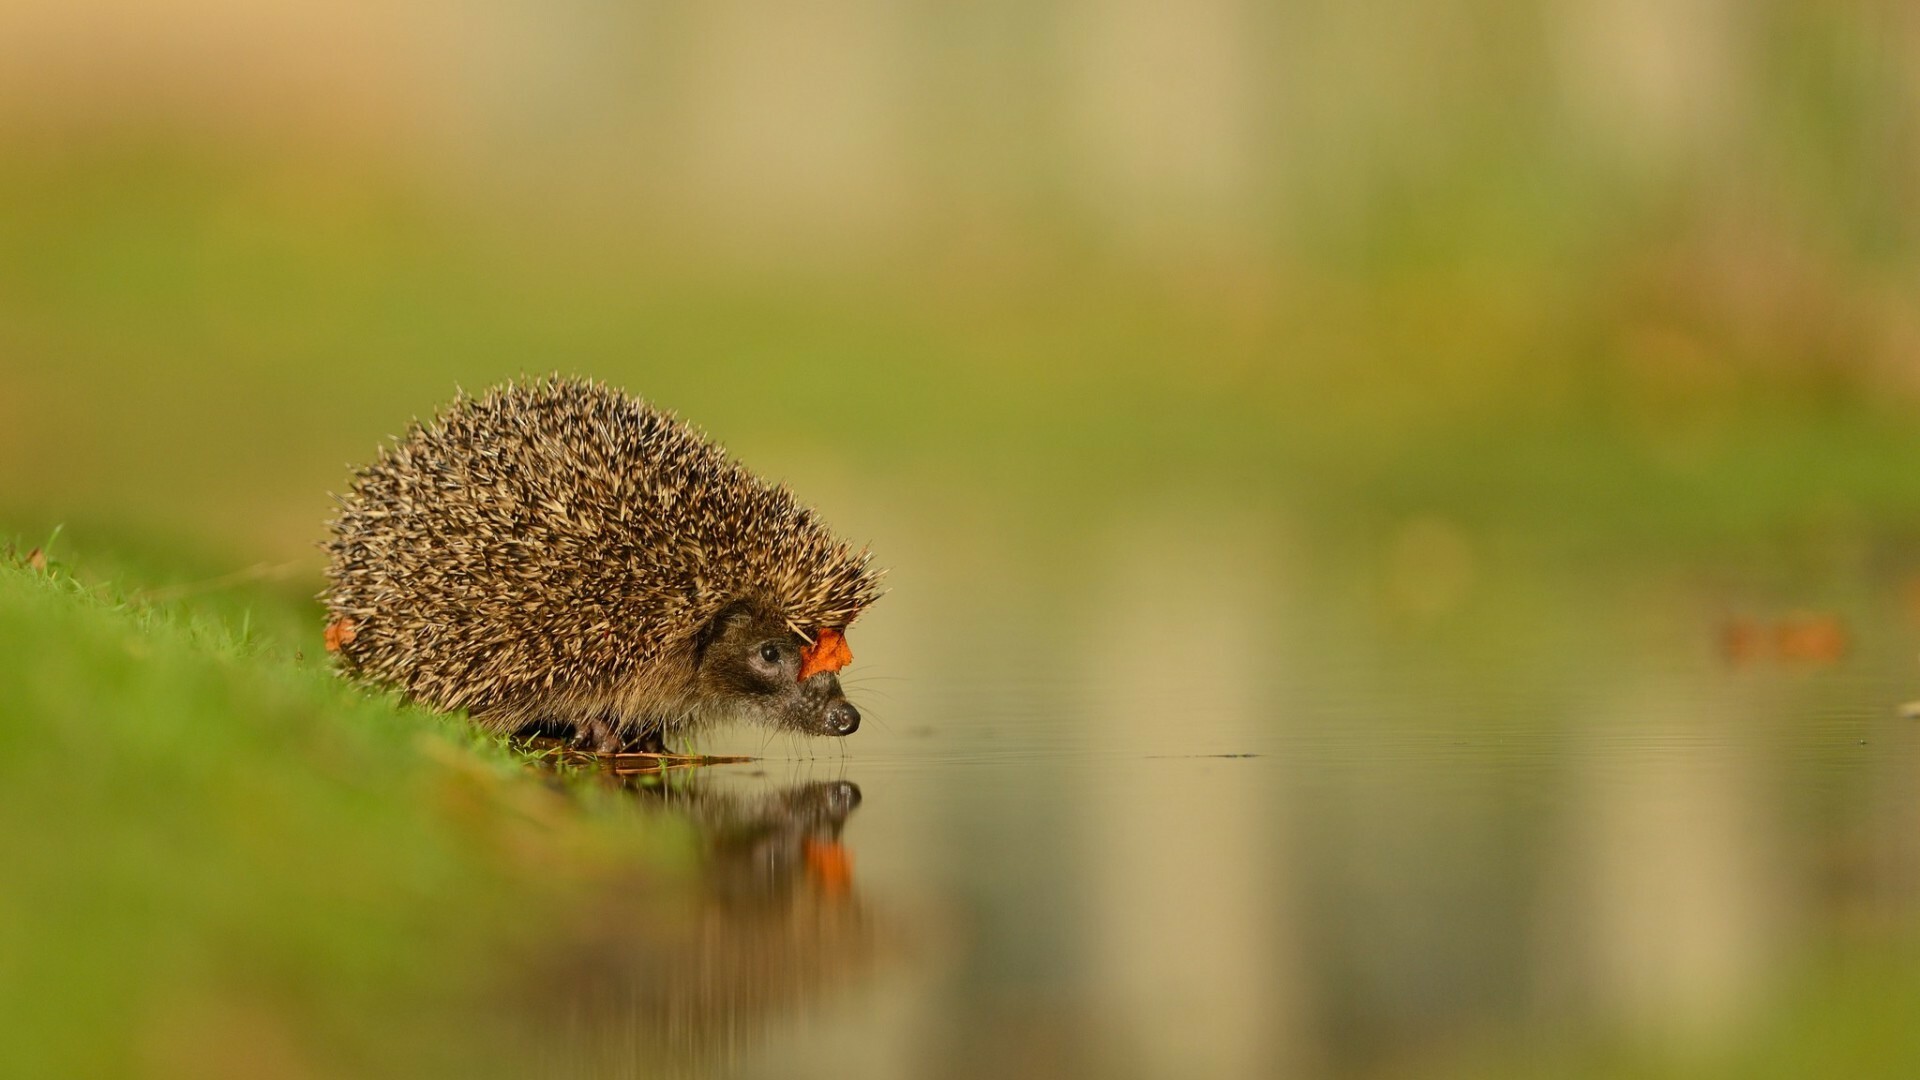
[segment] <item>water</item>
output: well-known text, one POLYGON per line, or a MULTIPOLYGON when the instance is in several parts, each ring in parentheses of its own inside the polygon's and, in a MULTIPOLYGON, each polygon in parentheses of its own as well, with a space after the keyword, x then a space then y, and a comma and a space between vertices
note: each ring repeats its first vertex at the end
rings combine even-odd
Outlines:
POLYGON ((1295 587, 1199 574, 1174 582, 1123 572, 1103 600, 1012 609, 964 590, 890 598, 856 629, 852 696, 870 718, 851 740, 790 742, 738 731, 717 746, 764 756, 645 785, 634 796, 703 837, 702 895, 673 943, 624 959, 571 1014, 577 1038, 552 1063, 598 1075, 643 1075, 656 1068, 748 1077, 1109 1076, 1763 1075, 1848 1058, 1894 1076, 1916 1048, 1899 1007, 1920 992, 1920 966, 1909 964, 1920 906, 1920 726, 1898 708, 1920 692, 1913 623, 1889 581, 1843 584, 1836 612, 1800 616, 1762 590, 1738 602, 1684 574, 1475 584, 1446 608, 1402 603, 1366 574, 1295 587))

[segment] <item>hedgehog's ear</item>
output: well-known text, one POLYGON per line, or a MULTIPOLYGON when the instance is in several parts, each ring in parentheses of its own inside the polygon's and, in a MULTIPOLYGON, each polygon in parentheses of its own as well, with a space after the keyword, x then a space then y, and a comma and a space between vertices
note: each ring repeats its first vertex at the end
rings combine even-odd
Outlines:
POLYGON ((752 618, 752 606, 747 600, 738 600, 725 606, 697 633, 694 641, 696 666, 704 661, 705 655, 710 646, 724 637, 730 628, 752 618))

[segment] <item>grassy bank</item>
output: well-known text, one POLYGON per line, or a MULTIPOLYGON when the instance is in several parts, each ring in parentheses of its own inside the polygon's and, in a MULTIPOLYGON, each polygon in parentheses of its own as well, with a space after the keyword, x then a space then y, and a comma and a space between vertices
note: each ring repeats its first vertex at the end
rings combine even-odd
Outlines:
POLYGON ((314 644, 294 635, 313 621, 299 597, 251 587, 168 600, 153 598, 105 559, 37 565, 19 544, 0 563, 0 692, 7 718, 0 735, 0 1011, 7 1017, 0 1061, 4 1075, 308 1076, 512 1073, 514 1033, 506 978, 514 961, 563 928, 610 876, 671 878, 684 868, 673 836, 626 826, 616 804, 545 782, 503 747, 475 737, 461 723, 361 692, 333 678, 314 644))

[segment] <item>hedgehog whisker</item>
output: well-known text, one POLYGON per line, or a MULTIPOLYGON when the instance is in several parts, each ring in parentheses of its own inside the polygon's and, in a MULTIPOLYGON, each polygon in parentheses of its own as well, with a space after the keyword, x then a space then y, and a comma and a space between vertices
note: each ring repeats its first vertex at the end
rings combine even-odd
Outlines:
POLYGON ((873 696, 892 700, 894 696, 884 691, 876 690, 871 690, 861 687, 850 687, 849 689, 859 690, 865 696, 873 696))

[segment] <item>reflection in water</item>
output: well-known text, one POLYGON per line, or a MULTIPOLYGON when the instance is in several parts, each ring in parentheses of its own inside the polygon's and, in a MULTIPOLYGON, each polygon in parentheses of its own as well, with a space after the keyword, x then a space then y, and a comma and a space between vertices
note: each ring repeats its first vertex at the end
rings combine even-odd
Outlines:
POLYGON ((707 895, 719 909, 735 913, 788 911, 805 898, 820 900, 829 911, 853 908, 851 858, 839 840, 847 819, 861 803, 861 789, 847 780, 804 784, 758 797, 714 790, 710 785, 676 790, 662 783, 640 787, 642 793, 653 793, 667 810, 693 824, 702 844, 702 883, 707 895))
POLYGON ((1568 969, 1551 973, 1550 984, 1584 989, 1585 1004, 1680 1052, 1713 1049, 1741 1028, 1759 987, 1767 985, 1783 899, 1779 860, 1766 849, 1774 832, 1762 811, 1764 791, 1759 760, 1735 736, 1739 727, 1759 725, 1774 708, 1762 700, 1683 709, 1672 703, 1700 699, 1688 686, 1651 684, 1615 717, 1595 718, 1588 733, 1640 729, 1660 752, 1597 742, 1574 758, 1582 773, 1571 794, 1565 879, 1572 889, 1559 913, 1572 924, 1561 931, 1583 947, 1550 954, 1568 969))
POLYGON ((732 1063, 762 1040, 770 1027, 834 996, 836 990, 872 969, 876 955, 874 925, 853 881, 851 856, 841 842, 843 827, 863 800, 858 786, 844 779, 773 788, 733 771, 701 768, 674 775, 655 773, 621 778, 639 810, 661 830, 684 829, 692 845, 692 879, 678 884, 645 880, 611 897, 595 931, 541 961, 534 1010, 551 1019, 542 1026, 566 1033, 553 1042, 552 1072, 565 1075, 652 1076, 664 1070, 702 1074, 732 1063))
MULTIPOLYGON (((1112 1065, 1144 1070, 1145 1075, 1251 1076, 1298 1069, 1307 1056, 1292 905, 1275 880, 1288 855, 1273 824, 1272 783, 1236 760, 1192 761, 1179 771, 1143 764, 1136 784, 1103 787, 1085 801, 1081 831, 1093 880, 1086 931, 1112 1065)), ((1106 689, 1089 716, 1102 738, 1152 754, 1247 751, 1251 746, 1212 740, 1259 726, 1269 682, 1278 675, 1269 615, 1274 601, 1264 568, 1271 555, 1234 540, 1250 530, 1226 528, 1188 509, 1121 537, 1107 580, 1110 592, 1085 636, 1087 685, 1106 689), (1165 567, 1196 564, 1247 568, 1241 578, 1169 574, 1165 567), (1152 659, 1115 665, 1114 656, 1152 659)))

